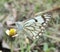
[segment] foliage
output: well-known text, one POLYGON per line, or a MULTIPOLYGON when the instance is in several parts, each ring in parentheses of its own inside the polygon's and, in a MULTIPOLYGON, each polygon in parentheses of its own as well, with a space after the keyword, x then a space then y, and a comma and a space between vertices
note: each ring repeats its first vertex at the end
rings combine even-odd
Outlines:
MULTIPOLYGON (((18 36, 13 38, 10 37, 6 35, 6 32, 4 35, 4 39, 10 47, 11 48, 11 52, 15 51, 24 52, 52 52, 50 51, 55 52, 56 50, 60 50, 58 49, 60 44, 59 45, 60 39, 59 41, 60 32, 59 34, 60 30, 60 13, 59 15, 58 11, 52 12, 51 15, 52 13, 51 18, 50 20, 45 28, 44 33, 43 31, 42 35, 35 36, 38 38, 32 37, 35 35, 33 35, 36 30, 37 34, 39 31, 37 31, 42 29, 39 29, 41 25, 42 24, 39 24, 33 20, 30 21, 30 17, 31 18, 32 18, 36 15, 34 15, 35 13, 43 11, 48 9, 48 10, 55 7, 60 5, 60 0, 56 1, 57 0, 0 0, 0 15, 1 17, 0 22, 3 24, 4 28, 4 32, 11 27, 9 27, 9 23, 12 23, 9 21, 10 22, 6 24, 8 25, 4 24, 7 23, 5 22, 9 20, 5 19, 9 17, 11 18, 12 20, 13 17, 14 21, 15 22, 12 22, 16 24, 13 24, 15 26, 13 26, 17 31, 18 36), (15 20, 14 16, 11 17, 10 15, 13 13, 11 12, 4 7, 5 3, 9 3, 7 2, 12 2, 14 6, 14 10, 15 8, 17 12, 16 14, 17 16, 16 20, 18 17, 17 23, 15 20), (27 20, 28 18, 29 20, 27 20)), ((47 14, 49 15, 48 12, 47 14)), ((42 22, 41 19, 40 21, 42 22)), ((38 16, 40 16, 39 14, 38 16)))

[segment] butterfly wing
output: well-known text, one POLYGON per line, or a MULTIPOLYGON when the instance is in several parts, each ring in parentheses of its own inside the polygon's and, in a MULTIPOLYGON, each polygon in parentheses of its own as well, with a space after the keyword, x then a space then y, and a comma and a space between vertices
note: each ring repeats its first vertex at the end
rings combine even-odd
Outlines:
POLYGON ((21 24, 20 21, 18 24, 17 22, 17 26, 21 27, 17 29, 23 30, 24 30, 24 31, 26 35, 27 36, 31 38, 32 36, 33 39, 38 38, 39 38, 40 34, 41 36, 45 29, 45 27, 47 24, 50 18, 51 17, 44 16, 44 19, 42 16, 38 16, 25 22, 21 24), (21 25, 18 25, 19 23, 21 25), (48 20, 47 21, 47 19, 48 19, 48 20))
MULTIPOLYGON (((24 29, 29 35, 30 36, 34 38, 32 39, 39 38, 39 35, 41 35, 45 28, 45 26, 43 26, 45 23, 46 26, 44 19, 43 20, 42 16, 39 16, 35 17, 35 18, 28 21, 23 24, 25 24, 24 27, 25 25, 24 29), (43 24, 43 25, 42 25, 42 24, 43 24)), ((45 19, 47 19, 46 17, 45 19)), ((49 16, 49 18, 50 18, 50 17, 49 16)), ((46 22, 47 22, 47 21, 46 20, 46 22)))

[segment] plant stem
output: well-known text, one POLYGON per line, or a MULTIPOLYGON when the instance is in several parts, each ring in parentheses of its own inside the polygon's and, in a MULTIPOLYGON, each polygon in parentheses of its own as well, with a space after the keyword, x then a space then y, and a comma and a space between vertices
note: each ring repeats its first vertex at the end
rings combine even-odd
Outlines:
POLYGON ((13 52, 13 49, 12 42, 11 40, 10 49, 11 47, 11 52, 13 52))

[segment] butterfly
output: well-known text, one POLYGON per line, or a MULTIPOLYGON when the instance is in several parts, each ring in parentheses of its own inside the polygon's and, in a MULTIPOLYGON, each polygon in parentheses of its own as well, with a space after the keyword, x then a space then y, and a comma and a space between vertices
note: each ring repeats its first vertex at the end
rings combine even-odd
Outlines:
POLYGON ((50 16, 46 14, 47 15, 43 15, 37 16, 33 18, 23 22, 24 23, 17 22, 16 24, 18 28, 18 29, 22 30, 23 29, 25 33, 23 34, 25 34, 29 37, 32 39, 40 38, 38 37, 41 36, 43 33, 45 29, 45 28, 50 20, 51 18, 51 16, 50 16), (33 38, 31 38, 31 37, 32 37, 33 38))
MULTIPOLYGON (((50 20, 51 17, 47 15, 40 15, 40 16, 37 16, 33 18, 26 21, 20 22, 20 21, 15 23, 16 24, 16 26, 19 33, 20 33, 20 35, 18 35, 18 39, 17 40, 19 40, 20 39, 21 40, 22 39, 28 38, 29 40, 32 40, 32 41, 39 38, 44 33, 46 25, 47 26, 48 23, 50 20), (24 36, 24 37, 21 37, 24 36), (23 35, 23 34, 25 34, 23 35)), ((2 43, 3 46, 2 46, 5 49, 6 47, 7 51, 10 51, 9 45, 7 44, 8 42, 7 43, 4 42, 2 43), (6 44, 4 45, 4 44, 6 44)), ((18 42, 16 45, 19 44, 19 41, 18 42)), ((13 46, 15 47, 14 45, 13 46)), ((25 40, 24 40, 25 41, 25 40)))

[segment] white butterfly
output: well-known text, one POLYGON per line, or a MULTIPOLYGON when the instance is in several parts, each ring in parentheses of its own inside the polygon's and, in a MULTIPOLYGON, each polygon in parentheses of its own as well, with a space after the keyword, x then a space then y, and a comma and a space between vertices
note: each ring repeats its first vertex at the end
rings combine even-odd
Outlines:
MULTIPOLYGON (((34 19, 31 19, 27 21, 24 21, 24 22, 17 22, 15 23, 17 28, 17 27, 19 32, 22 32, 20 33, 20 36, 22 35, 22 36, 24 36, 24 37, 28 37, 30 40, 33 40, 40 37, 39 36, 41 36, 45 29, 46 24, 46 26, 50 18, 50 17, 44 16, 44 18, 42 16, 37 16, 37 17, 35 17, 34 19), (47 21, 46 19, 48 19, 47 21), (45 18, 45 20, 44 19, 45 18), (24 33, 24 35, 23 34, 24 33), (25 35, 25 36, 24 35, 25 35)), ((3 45, 4 48, 9 48, 9 46, 7 45, 8 44, 3 41, 2 45, 3 45), (4 43, 5 45, 3 45, 4 43)), ((18 36, 18 37, 20 37, 18 36)))
POLYGON ((23 23, 17 22, 16 24, 18 28, 18 29, 23 30, 26 32, 26 35, 27 33, 30 38, 32 37, 33 39, 38 38, 39 38, 40 34, 41 36, 44 31, 45 27, 46 26, 48 22, 51 17, 45 15, 43 16, 38 16, 33 18, 35 19, 31 19, 23 23))

